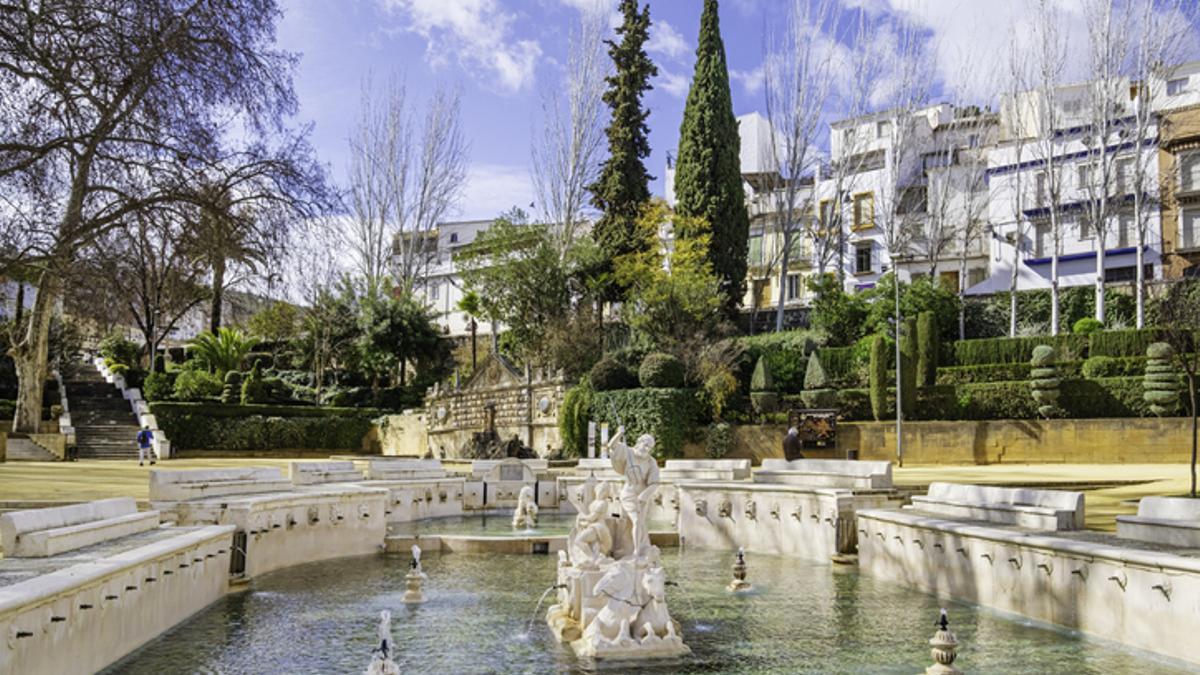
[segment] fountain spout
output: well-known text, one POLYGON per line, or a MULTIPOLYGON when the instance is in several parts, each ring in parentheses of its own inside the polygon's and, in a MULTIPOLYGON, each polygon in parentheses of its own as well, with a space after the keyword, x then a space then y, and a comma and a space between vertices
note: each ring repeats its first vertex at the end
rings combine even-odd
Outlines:
POLYGON ((752 585, 746 581, 746 566, 744 554, 744 548, 739 547, 732 569, 734 578, 727 587, 730 592, 745 592, 752 589, 752 585))
POLYGON ((406 589, 403 598, 404 603, 415 604, 423 603, 425 600, 422 589, 422 583, 426 576, 422 569, 420 560, 421 550, 415 543, 412 548, 413 556, 410 563, 410 569, 405 578, 405 583, 406 589))
POLYGON ((366 670, 364 675, 400 675, 400 669, 391 657, 391 613, 387 610, 381 610, 380 615, 380 621, 377 631, 380 642, 379 646, 372 651, 372 659, 366 670))

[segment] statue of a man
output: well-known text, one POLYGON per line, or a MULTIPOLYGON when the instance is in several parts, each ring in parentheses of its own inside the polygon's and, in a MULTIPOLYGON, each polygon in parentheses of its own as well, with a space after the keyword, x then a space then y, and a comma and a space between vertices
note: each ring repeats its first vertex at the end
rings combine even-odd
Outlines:
POLYGON ((648 434, 640 435, 632 449, 623 442, 624 428, 621 428, 609 444, 613 469, 624 476, 624 484, 620 492, 620 501, 623 511, 631 521, 635 557, 645 555, 649 551, 650 543, 647 520, 650 506, 659 484, 659 470, 656 459, 651 454, 655 444, 654 438, 648 434))

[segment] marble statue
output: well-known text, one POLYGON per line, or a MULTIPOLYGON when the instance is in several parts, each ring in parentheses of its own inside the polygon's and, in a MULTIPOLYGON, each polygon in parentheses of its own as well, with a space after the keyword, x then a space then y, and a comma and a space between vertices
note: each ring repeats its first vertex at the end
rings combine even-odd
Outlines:
POLYGON ((648 551, 650 546, 648 515, 659 484, 659 470, 657 461, 651 453, 655 444, 654 438, 648 434, 640 435, 632 449, 623 442, 624 428, 610 441, 610 456, 614 470, 624 477, 624 483, 619 494, 622 510, 631 523, 634 554, 641 555, 648 551))
POLYGON ((400 675, 400 669, 391 657, 391 613, 387 610, 381 610, 380 615, 380 621, 377 632, 380 642, 379 646, 373 651, 371 662, 366 670, 364 675, 400 675))
POLYGON ((625 479, 618 491, 615 483, 585 485, 585 500, 568 537, 566 553, 560 552, 557 570, 557 602, 548 609, 545 619, 559 642, 569 643, 578 657, 601 659, 637 659, 677 657, 691 652, 682 639, 679 626, 668 612, 665 589, 668 584, 658 548, 649 539, 646 517, 658 485, 658 466, 651 454, 655 439, 644 434, 632 448, 622 443, 623 429, 610 443, 614 466, 625 479))
POLYGON ((517 506, 514 512, 512 524, 515 529, 536 527, 538 518, 538 507, 535 501, 534 490, 532 486, 527 485, 522 487, 519 493, 517 506))

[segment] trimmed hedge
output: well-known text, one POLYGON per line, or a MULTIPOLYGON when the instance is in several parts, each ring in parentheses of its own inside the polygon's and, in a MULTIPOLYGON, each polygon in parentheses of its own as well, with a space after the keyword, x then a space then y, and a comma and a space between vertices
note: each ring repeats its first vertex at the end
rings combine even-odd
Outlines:
POLYGON ((563 453, 567 456, 586 456, 588 428, 588 417, 591 405, 592 389, 586 381, 567 390, 560 408, 558 424, 563 446, 563 453))
POLYGON ((606 391, 632 389, 638 387, 638 377, 628 367, 612 358, 606 357, 596 363, 588 374, 593 388, 597 391, 606 391))
POLYGON ((372 425, 373 410, 256 405, 226 405, 211 403, 151 403, 151 411, 173 446, 180 449, 220 450, 313 449, 344 450, 358 450, 372 425))
POLYGON ((1089 356, 1122 357, 1140 357, 1144 356, 1149 345, 1162 340, 1162 331, 1156 328, 1149 329, 1107 330, 1095 332, 1090 335, 1089 345, 1089 356))
POLYGON ((669 388, 679 388, 683 386, 685 375, 684 368, 680 361, 672 355, 664 353, 650 353, 643 359, 639 368, 639 381, 642 387, 669 388))
POLYGON ((599 423, 607 422, 614 430, 619 423, 626 426, 625 441, 632 444, 640 434, 649 433, 657 439, 654 453, 657 458, 671 458, 680 457, 689 432, 695 429, 702 415, 702 408, 693 389, 681 389, 643 388, 611 391, 595 391, 592 396, 591 416, 599 423))
POLYGON ((857 371, 859 362, 855 347, 824 347, 815 352, 832 384, 837 385, 843 385, 850 382, 855 382, 859 379, 857 371))
POLYGON ((817 348, 817 337, 813 332, 800 330, 769 333, 740 338, 749 363, 756 364, 759 358, 764 359, 777 391, 785 393, 797 393, 801 391, 809 357, 817 348))
POLYGON ((1081 365, 1080 373, 1084 378, 1091 379, 1110 377, 1132 377, 1141 375, 1145 372, 1147 357, 1137 356, 1126 357, 1092 356, 1081 365))
POLYGON ((965 340, 954 343, 954 353, 955 363, 960 366, 1003 364, 1011 364, 1027 362, 1032 358, 1034 348, 1044 344, 1053 347, 1063 361, 1084 359, 1088 355, 1089 335, 1060 335, 1058 336, 1046 336, 965 340))

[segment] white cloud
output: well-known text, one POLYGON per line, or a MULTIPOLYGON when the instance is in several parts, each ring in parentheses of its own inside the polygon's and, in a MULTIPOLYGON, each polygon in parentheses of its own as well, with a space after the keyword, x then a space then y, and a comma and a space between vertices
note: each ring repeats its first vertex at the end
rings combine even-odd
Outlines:
POLYGON ((746 70, 730 69, 729 74, 732 79, 740 83, 747 94, 756 95, 762 92, 765 80, 765 74, 764 67, 761 63, 760 65, 750 70, 746 70))
POLYGON ((532 215, 536 210, 529 206, 535 201, 534 192, 528 169, 526 166, 482 163, 469 166, 463 197, 459 203, 459 216, 465 219, 480 219, 493 218, 515 206, 519 207, 532 215))
POLYGON ((645 47, 647 52, 660 54, 677 61, 684 59, 691 53, 692 49, 682 35, 666 21, 660 19, 652 23, 649 30, 649 35, 645 47))
POLYGON ((655 79, 654 84, 655 88, 660 89, 675 97, 682 98, 687 95, 690 85, 690 78, 684 75, 674 73, 659 65, 658 70, 658 75, 655 79))
POLYGON ((537 40, 515 40, 510 29, 515 16, 505 12, 497 0, 382 0, 386 7, 401 11, 409 21, 408 29, 422 36, 427 42, 427 59, 435 66, 443 64, 453 55, 464 69, 477 74, 501 91, 510 93, 528 88, 534 82, 536 65, 542 50, 537 40))

